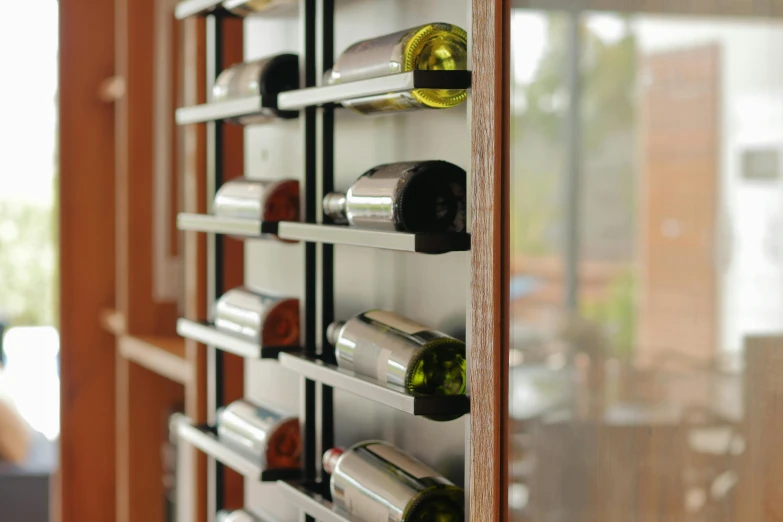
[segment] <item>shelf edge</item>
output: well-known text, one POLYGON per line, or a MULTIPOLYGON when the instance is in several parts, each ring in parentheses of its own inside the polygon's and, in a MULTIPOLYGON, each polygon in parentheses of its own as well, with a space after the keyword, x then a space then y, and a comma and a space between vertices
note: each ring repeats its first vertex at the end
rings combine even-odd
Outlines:
POLYGON ((117 346, 119 354, 125 358, 157 374, 176 382, 186 385, 192 381, 192 366, 190 362, 168 350, 156 346, 143 338, 127 335, 122 335, 117 337, 117 346))

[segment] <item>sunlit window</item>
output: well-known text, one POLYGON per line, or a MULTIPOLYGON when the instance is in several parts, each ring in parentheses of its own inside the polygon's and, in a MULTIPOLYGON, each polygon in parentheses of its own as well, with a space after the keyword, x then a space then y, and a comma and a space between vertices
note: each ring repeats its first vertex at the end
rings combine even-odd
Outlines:
POLYGON ((36 3, 32 14, 28 2, 4 2, 0 25, 0 59, 4 72, 0 87, 0 323, 7 329, 4 339, 5 362, 0 383, 26 421, 50 440, 59 435, 59 373, 58 368, 59 336, 57 330, 57 169, 58 5, 57 0, 42 0, 36 3), (20 23, 20 19, 30 21, 33 15, 35 23, 20 23))

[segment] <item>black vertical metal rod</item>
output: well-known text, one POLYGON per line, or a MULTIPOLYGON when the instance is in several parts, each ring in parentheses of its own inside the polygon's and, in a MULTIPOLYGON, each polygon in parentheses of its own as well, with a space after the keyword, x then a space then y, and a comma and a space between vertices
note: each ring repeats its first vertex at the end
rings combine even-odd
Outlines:
MULTIPOLYGON (((306 108, 304 114, 304 221, 315 224, 317 187, 317 133, 315 108, 306 108)), ((317 251, 315 243, 305 243, 305 250, 304 312, 305 334, 305 350, 314 352, 316 344, 317 312, 317 251)), ((303 455, 303 479, 310 481, 314 480, 317 463, 316 444, 317 408, 316 383, 306 378, 304 382, 303 455)), ((301 0, 300 5, 304 20, 303 27, 303 44, 302 67, 304 87, 316 86, 316 56, 317 46, 316 37, 317 17, 316 0, 301 0)), ((308 516, 306 520, 310 522, 312 518, 308 516)))
MULTIPOLYGON (((328 361, 334 358, 333 351, 326 337, 326 327, 334 321, 334 246, 330 244, 322 244, 321 273, 322 287, 321 320, 322 328, 321 337, 322 354, 328 361)), ((322 196, 334 190, 334 107, 330 105, 323 109, 322 120, 322 192, 322 196)), ((334 15, 335 9, 334 0, 322 0, 322 74, 333 67, 334 57, 334 15)), ((333 388, 323 384, 321 392, 321 446, 324 451, 334 446, 333 388)))

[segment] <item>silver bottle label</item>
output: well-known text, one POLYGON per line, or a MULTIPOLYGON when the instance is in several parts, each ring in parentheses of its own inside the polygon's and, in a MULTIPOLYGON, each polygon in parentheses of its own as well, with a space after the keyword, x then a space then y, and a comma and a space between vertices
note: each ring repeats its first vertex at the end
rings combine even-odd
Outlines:
POLYGON ((217 423, 218 435, 221 441, 232 447, 261 460, 262 465, 266 465, 265 459, 269 440, 281 424, 292 417, 267 407, 242 399, 232 403, 221 410, 218 415, 217 423))
POLYGON ((381 442, 358 443, 342 455, 332 475, 331 487, 333 499, 337 505, 361 519, 370 522, 400 522, 407 508, 420 492, 435 485, 452 486, 451 482, 415 458, 387 443, 381 442))
POLYGON ((419 29, 417 28, 397 32, 376 38, 355 43, 345 50, 336 61, 329 78, 330 83, 343 83, 395 74, 402 72, 403 48, 408 35, 419 29))
POLYGON ((267 312, 281 299, 260 294, 241 287, 227 291, 217 302, 215 316, 215 327, 219 330, 239 336, 254 342, 261 343, 261 336, 267 312))
POLYGON ((423 346, 434 340, 448 336, 442 333, 430 330, 421 325, 392 312, 384 311, 371 311, 350 319, 341 330, 335 350, 338 366, 345 369, 376 379, 382 383, 404 387, 411 360, 423 346))

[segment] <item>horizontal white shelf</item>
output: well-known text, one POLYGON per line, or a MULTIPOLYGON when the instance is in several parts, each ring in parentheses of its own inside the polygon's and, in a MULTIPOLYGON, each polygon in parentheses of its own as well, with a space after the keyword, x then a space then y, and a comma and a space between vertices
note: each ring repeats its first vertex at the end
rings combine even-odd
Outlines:
POLYGON ((281 352, 289 350, 299 351, 301 348, 283 347, 263 347, 256 343, 217 329, 211 324, 192 321, 180 317, 177 322, 177 333, 181 336, 209 346, 213 346, 222 350, 245 358, 262 359, 276 359, 281 352))
MULTIPOLYGON (((234 16, 229 10, 244 3, 244 0, 228 0, 224 2, 220 0, 183 0, 178 2, 175 8, 175 17, 180 20, 194 16, 202 16, 212 14, 218 14, 222 16, 234 16)), ((252 16, 277 17, 286 16, 292 16, 298 12, 298 3, 290 5, 282 5, 276 8, 266 9, 257 13, 252 13, 252 16)))
MULTIPOLYGON (((288 91, 278 94, 277 110, 284 111, 285 117, 296 117, 295 111, 311 106, 321 106, 342 101, 390 93, 407 92, 417 89, 470 89, 471 79, 471 71, 415 71, 341 84, 288 91)), ((182 125, 256 116, 275 109, 264 104, 261 95, 242 98, 176 109, 176 124, 182 125)))
POLYGON ((337 244, 402 251, 435 254, 470 250, 470 235, 465 233, 419 234, 380 231, 333 225, 324 225, 290 222, 280 222, 277 235, 282 239, 331 244, 337 244))
POLYGON ((222 234, 243 237, 250 239, 259 238, 269 234, 275 235, 284 240, 323 243, 327 244, 344 245, 430 254, 441 254, 451 252, 470 250, 471 236, 465 233, 446 233, 440 234, 391 232, 371 230, 344 226, 315 224, 295 222, 263 222, 259 220, 231 218, 199 214, 179 213, 177 220, 178 230, 222 234))
POLYGON ((242 98, 218 102, 211 102, 195 106, 179 108, 176 110, 175 118, 177 125, 183 125, 223 120, 241 117, 249 117, 261 114, 271 109, 263 106, 262 99, 259 95, 250 97, 242 98))
POLYGON ((284 92, 278 95, 278 108, 282 110, 297 110, 312 106, 320 106, 355 99, 378 95, 411 91, 417 89, 468 89, 471 85, 471 71, 414 71, 340 84, 309 88, 284 92))
POLYGON ((180 213, 177 217, 177 229, 184 231, 194 231, 208 233, 214 233, 252 238, 259 238, 266 234, 277 234, 279 223, 275 222, 265 222, 255 219, 251 219, 215 216, 202 214, 180 213))
POLYGON ((363 522, 363 521, 333 506, 331 502, 323 495, 318 492, 319 489, 327 490, 329 485, 316 483, 305 483, 289 482, 280 480, 278 483, 279 488, 285 498, 293 505, 320 522, 363 522))
POLYGON ((414 395, 406 392, 403 388, 389 384, 382 384, 372 379, 366 378, 301 353, 281 353, 279 357, 281 365, 307 378, 335 388, 340 389, 413 415, 422 416, 440 416, 456 418, 470 412, 470 399, 466 396, 436 396, 414 395))
POLYGON ((221 5, 221 0, 184 0, 178 2, 175 7, 175 17, 180 20, 193 16, 209 14, 217 10, 222 10, 221 5))
POLYGON ((209 427, 195 426, 183 419, 177 425, 178 438, 192 445, 204 453, 246 477, 255 480, 265 481, 294 480, 301 476, 301 469, 284 469, 266 470, 258 463, 222 443, 215 434, 214 428, 209 427))

